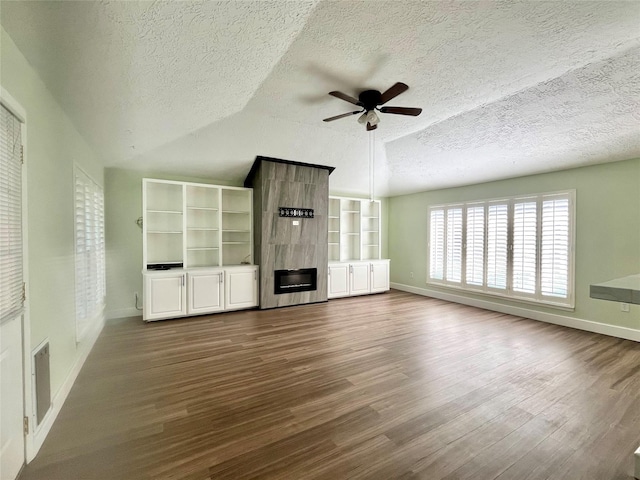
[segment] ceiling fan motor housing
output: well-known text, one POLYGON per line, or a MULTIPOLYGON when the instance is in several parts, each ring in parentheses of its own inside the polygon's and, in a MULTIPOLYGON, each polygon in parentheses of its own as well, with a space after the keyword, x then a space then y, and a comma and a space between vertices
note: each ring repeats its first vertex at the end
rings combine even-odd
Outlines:
POLYGON ((374 90, 367 90, 360 93, 358 98, 360 103, 362 104, 366 111, 373 110, 376 106, 380 104, 382 96, 380 91, 374 90))

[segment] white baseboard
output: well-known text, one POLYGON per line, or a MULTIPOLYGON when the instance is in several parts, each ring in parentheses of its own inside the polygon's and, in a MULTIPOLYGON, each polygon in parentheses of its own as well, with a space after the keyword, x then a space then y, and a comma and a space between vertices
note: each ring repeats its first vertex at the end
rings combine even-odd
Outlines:
POLYGON ((472 298, 454 293, 444 292, 391 282, 391 288, 407 292, 448 301, 513 315, 582 330, 630 340, 640 342, 640 330, 606 324, 562 315, 532 310, 527 308, 512 306, 481 299, 472 298))
POLYGON ((113 310, 106 312, 106 320, 110 320, 129 317, 140 316, 142 315, 142 311, 135 308, 135 307, 126 308, 113 310))
POLYGON ((53 397, 51 403, 51 407, 40 424, 26 437, 26 457, 27 463, 33 460, 41 447, 64 403, 67 398, 76 379, 104 326, 105 321, 102 316, 95 324, 92 330, 86 333, 82 342, 78 344, 77 357, 75 362, 68 374, 63 383, 53 397))

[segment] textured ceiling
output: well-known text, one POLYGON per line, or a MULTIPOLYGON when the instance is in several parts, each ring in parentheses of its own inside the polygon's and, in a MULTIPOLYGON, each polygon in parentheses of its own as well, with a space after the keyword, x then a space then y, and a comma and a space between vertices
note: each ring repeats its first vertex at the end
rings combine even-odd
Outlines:
POLYGON ((352 105, 326 94, 336 89, 355 96, 364 88, 385 89, 400 80, 412 87, 389 104, 424 108, 421 117, 383 115, 376 136, 376 194, 390 195, 480 182, 640 156, 640 2, 565 2, 279 1, 214 2, 2 2, 2 24, 90 142, 104 156, 107 166, 184 173, 237 182, 243 180, 256 154, 335 166, 331 179, 332 192, 367 194, 368 136, 353 116, 327 124, 320 119, 353 110, 352 105))

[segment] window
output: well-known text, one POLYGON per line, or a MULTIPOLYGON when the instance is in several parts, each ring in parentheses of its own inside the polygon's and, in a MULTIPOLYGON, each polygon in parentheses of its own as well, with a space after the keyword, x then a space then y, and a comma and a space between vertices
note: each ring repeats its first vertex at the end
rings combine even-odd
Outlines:
POLYGON ((573 257, 574 191, 568 191, 507 198, 498 200, 479 201, 429 207, 429 282, 497 295, 573 308, 573 257))
POLYGON ((23 289, 22 190, 22 150, 21 123, 5 106, 0 106, 0 322, 20 314, 24 304, 23 289))
POLYGON ((80 169, 76 167, 74 172, 75 188, 75 244, 76 314, 76 340, 80 341, 91 322, 98 319, 104 306, 105 288, 104 204, 102 188, 80 169))

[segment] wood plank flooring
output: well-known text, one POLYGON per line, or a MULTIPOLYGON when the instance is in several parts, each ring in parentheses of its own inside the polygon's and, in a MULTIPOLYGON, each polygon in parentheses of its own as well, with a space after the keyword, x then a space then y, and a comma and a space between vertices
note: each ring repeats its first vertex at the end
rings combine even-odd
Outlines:
POLYGON ((107 323, 37 458, 24 471, 20 480, 129 479, 475 479, 562 479, 627 480, 633 477, 633 452, 640 444, 640 344, 396 291, 386 294, 333 300, 328 303, 265 311, 245 311, 146 324, 136 318, 107 323))

